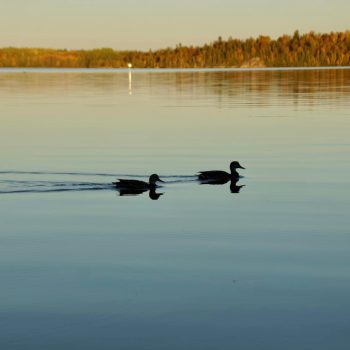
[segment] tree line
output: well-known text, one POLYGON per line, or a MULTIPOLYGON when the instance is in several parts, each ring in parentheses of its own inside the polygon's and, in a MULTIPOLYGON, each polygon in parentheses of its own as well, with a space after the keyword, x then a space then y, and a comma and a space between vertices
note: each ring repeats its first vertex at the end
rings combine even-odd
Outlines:
POLYGON ((174 48, 144 51, 120 51, 107 48, 88 50, 46 49, 40 48, 19 48, 9 47, 0 49, 0 67, 39 67, 62 68, 125 68, 130 62, 134 68, 186 68, 262 66, 270 67, 350 66, 350 31, 325 33, 318 33, 312 32, 301 34, 296 30, 293 35, 284 35, 272 40, 269 36, 260 36, 256 38, 249 38, 244 40, 229 38, 225 41, 220 37, 212 43, 201 46, 184 46, 179 44, 174 48))

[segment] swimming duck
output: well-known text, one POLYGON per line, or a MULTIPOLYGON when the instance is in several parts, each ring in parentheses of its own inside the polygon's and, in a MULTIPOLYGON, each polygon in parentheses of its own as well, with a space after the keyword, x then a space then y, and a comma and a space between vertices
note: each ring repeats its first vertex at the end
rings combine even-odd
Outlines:
POLYGON ((148 183, 143 181, 137 180, 122 179, 118 179, 118 182, 113 182, 113 186, 114 185, 119 189, 140 190, 144 190, 144 191, 152 189, 154 190, 157 186, 156 183, 159 182, 165 182, 161 180, 157 174, 153 174, 149 177, 149 181, 148 183))
POLYGON ((228 173, 224 171, 215 170, 211 171, 200 171, 198 174, 198 179, 200 180, 211 181, 215 180, 217 181, 232 180, 236 180, 240 178, 239 174, 236 169, 240 168, 241 169, 246 169, 240 165, 238 161, 235 161, 231 162, 230 167, 231 173, 228 173))

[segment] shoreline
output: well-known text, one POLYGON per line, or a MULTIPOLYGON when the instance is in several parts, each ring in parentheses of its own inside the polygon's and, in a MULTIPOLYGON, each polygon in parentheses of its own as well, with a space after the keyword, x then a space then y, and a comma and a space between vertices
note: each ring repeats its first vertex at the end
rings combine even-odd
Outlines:
POLYGON ((198 72, 222 72, 267 71, 301 71, 324 70, 350 70, 350 66, 316 66, 314 67, 265 67, 239 68, 241 67, 229 68, 52 68, 48 67, 32 68, 27 67, 23 68, 18 67, 14 68, 0 68, 0 73, 123 73, 127 72, 144 73, 175 73, 179 72, 183 73, 198 72))

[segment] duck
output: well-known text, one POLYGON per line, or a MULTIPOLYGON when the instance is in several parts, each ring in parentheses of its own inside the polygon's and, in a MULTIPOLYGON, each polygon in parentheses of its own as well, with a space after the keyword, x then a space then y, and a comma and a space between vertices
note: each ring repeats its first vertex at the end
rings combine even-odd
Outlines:
POLYGON ((161 180, 157 174, 153 174, 149 177, 149 181, 148 183, 143 181, 138 180, 126 179, 120 179, 119 178, 117 182, 112 182, 112 183, 116 188, 121 189, 135 191, 142 191, 153 190, 157 187, 157 182, 165 182, 161 180))
POLYGON ((206 171, 199 171, 197 175, 199 180, 204 181, 219 181, 238 180, 240 176, 236 169, 244 169, 246 168, 242 167, 238 161, 232 161, 230 164, 230 169, 231 173, 230 173, 223 171, 218 170, 206 171))

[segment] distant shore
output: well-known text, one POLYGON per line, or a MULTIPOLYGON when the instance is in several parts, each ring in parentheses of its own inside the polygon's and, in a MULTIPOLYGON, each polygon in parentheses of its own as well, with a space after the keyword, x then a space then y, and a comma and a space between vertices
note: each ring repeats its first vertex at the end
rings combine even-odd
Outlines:
POLYGON ((108 48, 89 50, 78 50, 31 48, 17 48, 9 47, 0 49, 0 68, 126 68, 130 67, 137 68, 228 68, 319 67, 350 66, 350 31, 341 32, 321 33, 310 32, 302 35, 296 30, 293 35, 283 35, 275 40, 267 36, 261 36, 244 40, 229 38, 225 41, 220 37, 214 42, 200 46, 183 46, 179 44, 174 48, 144 51, 119 51, 108 48))
POLYGON ((330 70, 350 70, 350 66, 325 66, 321 67, 275 67, 253 68, 248 68, 246 67, 242 68, 238 67, 234 68, 194 68, 134 68, 130 69, 126 68, 52 68, 48 67, 40 68, 20 67, 16 68, 8 68, 0 67, 0 74, 40 73, 84 73, 91 74, 96 73, 100 74, 113 73, 125 73, 129 72, 138 73, 173 73, 180 72, 178 73, 213 72, 248 72, 289 71, 312 71, 323 70, 321 71, 330 70))

